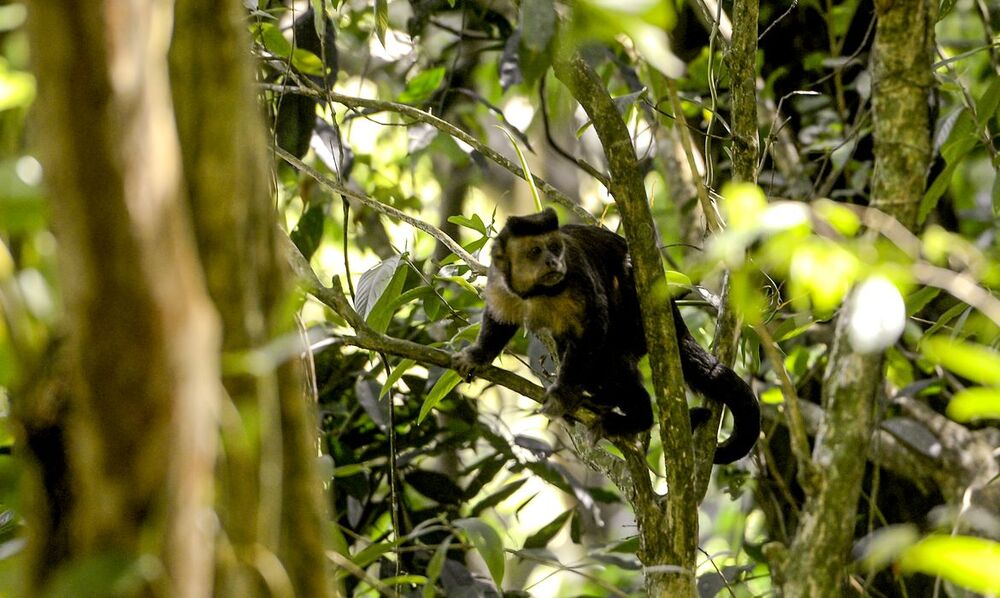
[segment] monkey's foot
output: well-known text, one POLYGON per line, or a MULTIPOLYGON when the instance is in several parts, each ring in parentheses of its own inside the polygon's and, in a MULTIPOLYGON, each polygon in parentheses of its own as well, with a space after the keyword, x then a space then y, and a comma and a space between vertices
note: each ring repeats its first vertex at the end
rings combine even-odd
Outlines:
POLYGON ((452 355, 451 364, 452 369, 455 370, 464 381, 468 382, 472 380, 486 364, 482 360, 474 344, 452 355))
POLYGON ((545 396, 545 400, 540 412, 552 418, 557 418, 564 417, 576 410, 580 403, 580 394, 558 384, 556 384, 548 389, 545 396))

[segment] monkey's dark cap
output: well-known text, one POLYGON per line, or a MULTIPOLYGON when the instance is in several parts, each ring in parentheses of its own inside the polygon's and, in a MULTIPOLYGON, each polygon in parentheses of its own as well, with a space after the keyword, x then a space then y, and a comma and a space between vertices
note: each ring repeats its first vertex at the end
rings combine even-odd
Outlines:
POLYGON ((530 236, 542 234, 558 230, 559 226, 557 214, 552 208, 547 208, 541 212, 526 216, 515 216, 509 217, 506 223, 506 230, 513 236, 530 236))

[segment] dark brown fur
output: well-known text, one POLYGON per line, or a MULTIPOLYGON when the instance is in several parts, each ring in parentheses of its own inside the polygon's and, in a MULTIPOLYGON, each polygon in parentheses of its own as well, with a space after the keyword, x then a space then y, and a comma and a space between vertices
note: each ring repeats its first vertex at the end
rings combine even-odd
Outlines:
MULTIPOLYGON (((554 416, 570 413, 582 402, 599 413, 601 432, 617 436, 648 430, 653 422, 651 403, 638 370, 638 362, 647 350, 637 295, 625 239, 600 227, 572 225, 559 226, 555 213, 550 209, 530 216, 510 218, 494 242, 486 290, 486 303, 478 341, 453 356, 453 367, 464 379, 471 379, 479 369, 493 361, 522 324, 534 333, 548 332, 555 339, 560 365, 556 381, 548 390, 544 411, 554 416)), ((716 453, 716 463, 735 461, 751 449, 759 432, 759 406, 748 385, 693 340, 675 306, 674 313, 685 378, 692 388, 729 406, 738 424, 731 437, 716 453)), ((700 418, 702 413, 693 413, 692 420, 700 418)))

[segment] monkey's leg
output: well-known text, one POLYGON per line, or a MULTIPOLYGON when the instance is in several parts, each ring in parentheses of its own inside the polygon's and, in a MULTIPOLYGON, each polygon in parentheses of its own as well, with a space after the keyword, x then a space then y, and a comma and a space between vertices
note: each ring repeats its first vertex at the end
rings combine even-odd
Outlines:
POLYGON ((487 307, 483 312, 480 331, 476 342, 452 356, 452 368, 466 381, 471 380, 481 368, 491 363, 500 353, 517 331, 519 325, 502 322, 495 318, 487 307))
POLYGON ((650 397, 636 368, 627 363, 610 364, 615 375, 601 385, 592 401, 601 407, 600 431, 605 435, 616 436, 639 433, 651 429, 653 422, 653 415, 650 397))

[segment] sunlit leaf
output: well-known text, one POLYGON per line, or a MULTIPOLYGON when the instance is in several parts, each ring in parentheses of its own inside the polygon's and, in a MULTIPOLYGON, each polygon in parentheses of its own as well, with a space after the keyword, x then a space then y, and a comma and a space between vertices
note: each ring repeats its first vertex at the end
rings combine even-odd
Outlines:
POLYGON ((748 183, 728 183, 723 188, 722 194, 723 198, 722 207, 726 215, 728 227, 739 230, 756 228, 760 222, 767 205, 767 199, 762 190, 754 184, 748 183))
POLYGON ((905 572, 919 572, 933 577, 938 576, 962 587, 985 594, 1000 594, 1000 544, 986 539, 964 536, 951 536, 935 535, 924 539, 904 552, 898 566, 905 572))
POLYGON ((861 226, 861 221, 856 213, 842 204, 828 200, 820 200, 815 202, 812 207, 820 217, 827 221, 831 226, 846 237, 853 237, 859 230, 861 226))
POLYGON ((441 376, 426 396, 420 410, 417 420, 418 424, 422 422, 436 405, 456 386, 462 381, 457 373, 452 370, 447 370, 441 376))
POLYGON ((484 235, 488 233, 487 227, 478 214, 473 214, 470 218, 463 215, 456 215, 448 217, 448 222, 474 230, 484 235))
POLYGON ((1000 354, 983 346, 957 340, 942 336, 936 336, 929 338, 925 338, 921 345, 924 355, 929 359, 962 376, 981 384, 988 385, 1000 385, 1000 354))
POLYGON ((760 401, 766 404, 771 404, 776 405, 784 402, 784 397, 780 387, 773 387, 766 390, 760 394, 760 401))
POLYGON ((0 60, 0 111, 16 108, 25 108, 31 104, 35 97, 36 89, 35 78, 29 73, 5 69, 4 61, 0 60))
POLYGON ((454 523, 464 531, 469 540, 483 558, 497 587, 501 587, 504 575, 505 563, 503 544, 500 537, 494 529, 482 520, 477 518, 458 519, 454 523))
POLYGON ((430 98, 440 86, 444 79, 446 72, 445 67, 438 67, 421 72, 407 83, 406 89, 398 96, 398 101, 402 103, 419 104, 430 98))
POLYGON ((1000 419, 1000 388, 994 387, 976 387, 963 390, 955 394, 949 403, 946 410, 947 415, 958 422, 967 422, 982 419, 1000 419))
POLYGON ((388 28, 388 0, 375 0, 374 5, 374 10, 376 33, 377 37, 384 48, 386 47, 386 35, 388 28))
POLYGON ((557 535, 571 515, 573 511, 571 509, 559 515, 549 523, 544 526, 525 540, 523 548, 525 549, 542 548, 546 547, 551 540, 557 535))
POLYGON ((857 257, 840 245, 824 239, 814 239, 793 250, 789 267, 793 300, 807 295, 814 309, 821 316, 829 313, 841 303, 861 269, 857 257))
POLYGON ((409 359, 404 359, 392 369, 392 373, 387 378, 383 385, 378 397, 380 399, 395 385, 406 371, 416 364, 415 360, 409 359))

